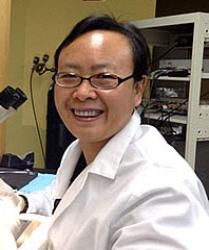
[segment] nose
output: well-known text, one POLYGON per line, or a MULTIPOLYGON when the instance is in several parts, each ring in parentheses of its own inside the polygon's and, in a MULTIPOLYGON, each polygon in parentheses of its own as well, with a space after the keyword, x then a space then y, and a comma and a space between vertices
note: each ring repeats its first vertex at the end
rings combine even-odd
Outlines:
POLYGON ((81 101, 85 101, 87 99, 95 99, 97 98, 97 94, 95 90, 96 89, 92 87, 88 79, 83 79, 83 80, 80 85, 76 88, 73 94, 73 98, 77 98, 81 101))

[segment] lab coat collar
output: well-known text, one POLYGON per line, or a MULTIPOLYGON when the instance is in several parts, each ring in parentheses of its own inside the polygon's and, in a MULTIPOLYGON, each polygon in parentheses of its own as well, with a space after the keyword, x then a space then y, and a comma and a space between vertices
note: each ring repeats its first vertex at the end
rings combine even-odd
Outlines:
POLYGON ((109 141, 99 153, 94 161, 86 167, 86 169, 80 174, 84 177, 76 179, 73 183, 71 189, 68 189, 69 185, 69 181, 71 177, 81 152, 79 141, 77 140, 68 148, 64 155, 61 163, 61 167, 59 170, 57 182, 58 184, 56 194, 56 198, 61 198, 65 195, 69 198, 64 203, 60 202, 59 206, 57 208, 53 217, 53 221, 55 222, 62 212, 71 204, 85 184, 88 174, 96 174, 110 179, 114 179, 117 173, 118 169, 120 165, 121 158, 123 157, 124 153, 128 146, 131 142, 140 124, 140 119, 139 115, 135 112, 126 126, 109 141), (68 192, 72 193, 68 196, 68 192))
POLYGON ((97 174, 110 179, 114 179, 117 173, 120 163, 121 160, 128 146, 132 140, 135 134, 137 129, 139 129, 139 126, 141 121, 138 113, 135 111, 132 116, 130 120, 125 127, 112 138, 103 148, 98 154, 94 161, 89 165, 89 173, 97 174))
MULTIPOLYGON (((130 120, 124 128, 113 137, 109 141, 98 154, 94 161, 88 165, 87 173, 97 174, 110 179, 114 179, 117 173, 120 163, 122 157, 127 148, 135 134, 137 129, 139 129, 140 122, 141 122, 139 114, 135 111, 132 116, 130 120)), ((70 179, 71 178, 80 155, 81 151, 79 140, 75 140, 67 149, 64 154, 61 162, 61 166, 58 170, 56 183, 55 194, 56 198, 61 198, 69 187, 70 179)))

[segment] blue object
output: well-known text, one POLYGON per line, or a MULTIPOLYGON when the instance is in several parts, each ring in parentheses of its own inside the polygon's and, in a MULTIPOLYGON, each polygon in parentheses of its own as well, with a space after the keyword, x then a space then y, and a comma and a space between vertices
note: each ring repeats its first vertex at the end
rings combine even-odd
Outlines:
POLYGON ((51 174, 44 174, 38 173, 38 176, 34 179, 31 181, 26 185, 20 189, 21 192, 26 193, 31 193, 31 192, 43 190, 44 188, 50 185, 55 178, 55 175, 51 174))

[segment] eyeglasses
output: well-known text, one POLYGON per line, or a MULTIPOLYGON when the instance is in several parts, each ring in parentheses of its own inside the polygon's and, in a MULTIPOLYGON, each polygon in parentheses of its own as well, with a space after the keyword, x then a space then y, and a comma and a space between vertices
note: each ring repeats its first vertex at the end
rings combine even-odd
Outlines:
POLYGON ((97 89, 106 90, 108 90, 113 89, 117 87, 122 83, 129 79, 133 78, 135 74, 132 74, 124 78, 121 78, 116 75, 107 73, 101 73, 93 75, 89 77, 83 77, 77 74, 73 73, 60 72, 55 75, 55 81, 58 86, 66 88, 72 88, 77 87, 81 84, 83 80, 87 80, 90 82, 91 86, 97 89))

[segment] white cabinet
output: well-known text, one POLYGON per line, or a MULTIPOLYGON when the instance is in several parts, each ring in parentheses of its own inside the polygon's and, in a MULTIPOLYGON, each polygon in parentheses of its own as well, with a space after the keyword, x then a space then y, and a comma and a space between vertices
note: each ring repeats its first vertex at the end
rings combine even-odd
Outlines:
MULTIPOLYGON (((190 48, 190 76, 181 78, 175 77, 168 80, 180 81, 189 81, 188 107, 187 116, 181 120, 176 119, 181 123, 186 123, 185 157, 192 167, 195 168, 196 148, 198 140, 209 140, 209 105, 202 105, 200 101, 201 86, 204 79, 209 79, 209 71, 203 63, 205 50, 209 43, 209 14, 203 13, 191 13, 189 14, 161 17, 150 19, 132 21, 136 26, 140 28, 150 46, 154 46, 169 47, 176 38, 187 35, 191 36, 192 42, 190 48)), ((175 117, 173 117, 173 118, 175 122, 175 117)))

